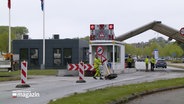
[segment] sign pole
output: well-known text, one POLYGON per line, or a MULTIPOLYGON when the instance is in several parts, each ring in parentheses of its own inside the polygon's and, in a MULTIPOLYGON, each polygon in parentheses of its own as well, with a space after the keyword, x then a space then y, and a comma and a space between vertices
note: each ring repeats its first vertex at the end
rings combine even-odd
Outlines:
POLYGON ((43 14, 43 61, 41 67, 41 69, 45 69, 45 6, 44 8, 45 4, 45 0, 41 0, 41 7, 43 14))
POLYGON ((45 10, 43 10, 43 65, 42 69, 45 69, 45 10))
POLYGON ((9 43, 9 48, 8 52, 11 53, 11 0, 8 0, 8 4, 9 12, 9 37, 8 35, 9 39, 9 41, 8 39, 9 43))

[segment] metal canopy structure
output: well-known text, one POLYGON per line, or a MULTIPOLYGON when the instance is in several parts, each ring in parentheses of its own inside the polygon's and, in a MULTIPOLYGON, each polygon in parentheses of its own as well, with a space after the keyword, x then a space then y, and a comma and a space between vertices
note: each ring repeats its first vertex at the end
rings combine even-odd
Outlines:
POLYGON ((115 38, 115 40, 120 41, 122 41, 137 35, 142 33, 150 29, 154 30, 155 31, 160 33, 169 37, 169 40, 174 39, 176 40, 184 43, 184 37, 181 35, 180 34, 179 30, 177 30, 168 26, 165 25, 160 22, 162 21, 154 21, 150 23, 136 29, 121 35, 115 38))

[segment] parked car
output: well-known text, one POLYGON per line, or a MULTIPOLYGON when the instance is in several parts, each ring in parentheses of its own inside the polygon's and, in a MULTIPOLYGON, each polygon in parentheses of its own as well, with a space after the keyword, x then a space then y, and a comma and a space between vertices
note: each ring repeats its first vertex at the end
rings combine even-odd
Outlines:
POLYGON ((165 60, 166 59, 158 59, 156 62, 155 67, 158 68, 158 67, 167 68, 167 64, 165 60))
POLYGON ((145 58, 138 58, 137 61, 140 62, 144 62, 145 60, 145 58))

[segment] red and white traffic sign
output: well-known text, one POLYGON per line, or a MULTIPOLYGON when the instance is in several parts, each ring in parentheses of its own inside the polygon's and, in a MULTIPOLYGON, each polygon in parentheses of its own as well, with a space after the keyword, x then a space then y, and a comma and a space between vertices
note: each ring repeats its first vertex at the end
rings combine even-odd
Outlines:
POLYGON ((27 63, 28 62, 25 61, 21 62, 21 82, 22 84, 26 84, 27 80, 27 63))
POLYGON ((94 70, 94 66, 90 64, 84 64, 84 70, 88 70, 93 71, 94 70))
POLYGON ((96 53, 99 55, 102 55, 104 51, 104 48, 102 46, 98 46, 96 49, 96 53))
POLYGON ((184 36, 184 27, 180 29, 180 33, 183 37, 184 36))
POLYGON ((100 32, 99 37, 101 39, 103 39, 105 36, 103 32, 100 32))
POLYGON ((107 59, 105 56, 101 55, 101 59, 102 65, 107 59))
POLYGON ((115 39, 110 37, 114 37, 114 24, 90 24, 90 40, 113 40, 115 39))
MULTIPOLYGON (((70 71, 79 70, 79 64, 68 64, 68 70, 70 71)), ((83 66, 85 71, 86 70, 90 70, 90 71, 94 70, 94 66, 90 64, 84 64, 83 66)))
POLYGON ((77 64, 68 64, 68 70, 78 70, 79 69, 79 65, 77 64))
POLYGON ((85 63, 81 62, 79 64, 79 70, 78 68, 79 76, 79 80, 75 82, 79 83, 83 83, 87 81, 84 80, 84 72, 85 74, 84 70, 85 72, 84 68, 84 64, 85 63))

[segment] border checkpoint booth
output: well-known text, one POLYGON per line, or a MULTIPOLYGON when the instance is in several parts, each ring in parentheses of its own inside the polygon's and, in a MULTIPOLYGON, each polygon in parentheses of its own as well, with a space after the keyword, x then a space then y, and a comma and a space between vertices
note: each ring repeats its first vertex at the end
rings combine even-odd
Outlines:
POLYGON ((109 62, 110 64, 110 68, 113 73, 117 73, 118 74, 123 72, 125 68, 125 47, 123 43, 119 41, 115 41, 114 38, 114 24, 91 24, 90 27, 90 35, 89 50, 90 54, 89 55, 89 64, 93 64, 94 59, 96 54, 100 56, 102 62, 107 65, 109 62))

